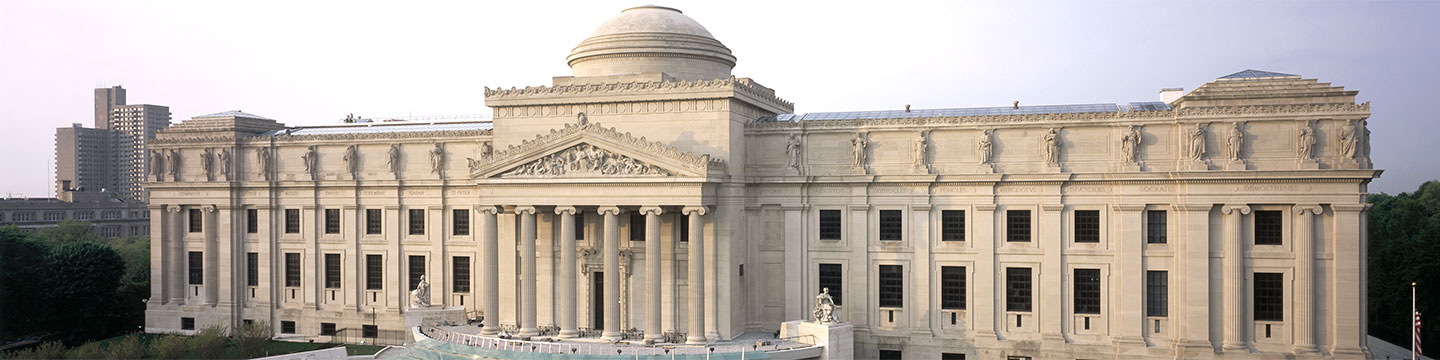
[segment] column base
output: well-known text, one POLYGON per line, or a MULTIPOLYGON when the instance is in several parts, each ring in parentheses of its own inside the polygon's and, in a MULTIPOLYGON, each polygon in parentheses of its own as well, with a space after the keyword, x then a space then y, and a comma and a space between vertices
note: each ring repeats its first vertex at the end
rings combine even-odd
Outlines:
POLYGON ((717 331, 707 331, 705 335, 708 340, 712 342, 718 342, 725 341, 717 331))
POLYGON ((497 327, 490 326, 486 326, 481 328, 480 334, 483 335, 495 335, 499 333, 500 329, 497 327))
POLYGON ((663 338, 660 333, 653 333, 647 331, 644 336, 642 340, 646 343, 653 343, 658 341, 663 338))
POLYGON ((539 332, 537 328, 522 328, 518 331, 517 335, 523 337, 529 337, 538 336, 539 332))
POLYGON ((557 338, 564 339, 575 338, 579 336, 578 330, 562 330, 557 333, 557 338))
POLYGON ((1319 348, 1312 344, 1298 344, 1293 347, 1293 352, 1298 355, 1310 355, 1319 353, 1319 348))
POLYGON ((706 344, 707 342, 705 337, 701 335, 697 334, 689 335, 686 339, 685 344, 691 345, 702 344, 706 344))
POLYGON ((622 339, 622 335, 619 331, 607 330, 601 334, 601 340, 608 341, 616 341, 622 339))
POLYGON ((1243 343, 1239 343, 1227 342, 1222 345, 1222 350, 1227 352, 1236 351, 1244 351, 1248 353, 1249 347, 1243 343))

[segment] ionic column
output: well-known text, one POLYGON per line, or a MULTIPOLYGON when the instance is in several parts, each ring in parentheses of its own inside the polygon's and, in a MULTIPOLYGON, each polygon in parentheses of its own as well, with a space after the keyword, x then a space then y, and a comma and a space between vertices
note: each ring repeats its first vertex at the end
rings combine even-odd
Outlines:
POLYGON ((481 335, 493 335, 498 333, 500 329, 498 326, 500 321, 499 310, 498 244, 497 214, 498 209, 493 206, 482 206, 477 209, 480 219, 483 234, 481 263, 483 276, 483 301, 484 319, 481 335))
POLYGON ((1314 354, 1318 350, 1315 345, 1313 324, 1314 310, 1314 234, 1313 229, 1315 216, 1319 215, 1324 211, 1319 205, 1309 204, 1307 205, 1297 205, 1293 208, 1298 216, 1296 236, 1294 237, 1295 247, 1295 287, 1293 299, 1294 309, 1293 323, 1294 327, 1294 353, 1299 354, 1314 354))
POLYGON ((170 304, 180 305, 185 302, 187 290, 186 288, 185 265, 187 258, 184 253, 186 228, 187 224, 185 220, 186 214, 179 205, 170 205, 166 209, 170 216, 167 224, 168 238, 167 242, 169 257, 172 261, 168 263, 167 275, 169 290, 170 304))
POLYGON ((165 206, 161 205, 150 205, 147 210, 150 214, 150 240, 150 279, 152 279, 152 285, 150 289, 150 297, 146 302, 150 305, 163 305, 168 298, 169 286, 165 267, 173 260, 168 258, 165 248, 165 206))
POLYGON ((531 206, 520 206, 515 208, 515 213, 521 217, 521 228, 521 267, 520 320, 519 336, 538 336, 537 319, 537 293, 536 258, 537 254, 536 247, 536 229, 535 208, 531 206))
POLYGON ((604 320, 602 336, 602 340, 613 341, 621 338, 619 311, 619 270, 618 265, 619 259, 619 236, 618 223, 619 207, 601 207, 598 212, 604 216, 603 223, 604 227, 603 262, 604 269, 603 278, 604 287, 603 291, 604 299, 604 320))
POLYGON ((703 229, 704 223, 702 217, 708 210, 704 207, 686 207, 681 211, 688 216, 689 225, 688 266, 689 270, 687 279, 688 287, 690 293, 688 298, 689 318, 686 344, 706 344, 706 337, 704 333, 704 286, 703 229))
POLYGON ((1223 295, 1224 325, 1223 350, 1249 350, 1242 325, 1246 323, 1244 306, 1245 278, 1243 253, 1244 241, 1244 216, 1250 214, 1251 208, 1246 205, 1226 205, 1221 209, 1224 216, 1224 225, 1222 246, 1224 251, 1223 260, 1223 278, 1224 290, 1223 295))
POLYGON ((575 208, 570 206, 562 206, 555 209, 556 214, 560 216, 561 230, 560 238, 561 244, 562 262, 560 268, 560 288, 559 338, 573 338, 577 336, 576 317, 577 306, 575 296, 577 271, 576 267, 575 208))
POLYGON ((662 334, 661 321, 660 266, 661 268, 660 256, 661 252, 659 218, 663 211, 658 207, 642 207, 639 212, 645 215, 646 227, 645 233, 646 245, 645 255, 646 259, 646 295, 645 340, 659 339, 662 334))
POLYGON ((201 207, 202 213, 202 234, 204 239, 203 268, 203 288, 206 304, 213 305, 217 304, 219 287, 218 276, 220 269, 231 272, 231 268, 220 268, 217 232, 218 228, 217 214, 218 208, 214 205, 205 205, 201 207))

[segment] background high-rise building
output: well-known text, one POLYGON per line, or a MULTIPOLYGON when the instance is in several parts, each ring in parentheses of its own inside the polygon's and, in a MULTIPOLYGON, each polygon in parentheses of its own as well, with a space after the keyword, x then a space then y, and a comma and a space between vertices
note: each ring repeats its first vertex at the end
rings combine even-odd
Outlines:
MULTIPOLYGON (((134 105, 118 105, 111 110, 109 128, 114 134, 113 148, 116 155, 117 196, 128 199, 143 200, 147 198, 140 185, 145 179, 147 160, 146 151, 149 141, 154 139, 156 130, 168 127, 170 118, 169 108, 165 106, 138 104, 134 105)), ((103 99, 96 97, 97 108, 103 99)))
POLYGON ((109 198, 144 202, 148 198, 140 185, 145 179, 147 164, 146 148, 156 131, 169 126, 170 114, 168 107, 164 106, 142 104, 126 105, 126 89, 119 86, 94 90, 95 129, 83 128, 79 124, 57 129, 55 183, 58 199, 65 201, 94 201, 109 198))
POLYGON ((112 109, 119 105, 126 105, 126 91, 119 85, 107 88, 98 88, 94 90, 95 99, 94 106, 94 128, 99 129, 110 129, 110 116, 112 109))
POLYGON ((75 123, 70 128, 57 128, 55 136, 55 161, 56 167, 55 182, 57 198, 66 202, 103 200, 108 191, 117 187, 117 178, 114 173, 116 161, 113 142, 117 138, 112 130, 85 128, 79 123, 75 123))

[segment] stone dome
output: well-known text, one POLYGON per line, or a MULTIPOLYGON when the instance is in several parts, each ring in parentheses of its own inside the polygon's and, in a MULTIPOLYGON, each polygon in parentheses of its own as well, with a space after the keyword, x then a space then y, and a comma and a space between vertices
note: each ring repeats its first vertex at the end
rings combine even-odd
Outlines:
POLYGON ((578 77, 602 76, 662 72, 674 78, 687 80, 725 78, 730 76, 736 60, 727 47, 713 37, 704 27, 677 9, 653 5, 630 8, 604 23, 574 49, 567 59, 574 75, 578 77))

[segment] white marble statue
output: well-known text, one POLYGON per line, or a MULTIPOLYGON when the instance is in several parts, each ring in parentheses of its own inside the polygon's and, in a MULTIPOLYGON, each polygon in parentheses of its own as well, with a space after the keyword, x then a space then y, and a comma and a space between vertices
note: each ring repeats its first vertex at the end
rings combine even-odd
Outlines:
POLYGON ((358 145, 350 145, 341 159, 345 162, 347 171, 354 177, 358 177, 359 168, 358 153, 358 145))
POLYGON ((1355 159, 1358 139, 1356 128, 1352 122, 1346 120, 1345 126, 1340 129, 1339 136, 1340 150, 1341 154, 1344 159, 1355 159))
POLYGON ((318 153, 317 146, 313 145, 308 147, 307 152, 301 156, 305 173, 310 175, 313 177, 318 169, 318 153))
POLYGON ((795 170, 799 170, 799 163, 801 152, 801 140, 799 135, 792 134, 788 139, 787 148, 787 153, 789 160, 789 167, 795 170))
POLYGON ((836 322, 834 315, 834 310, 835 304, 833 299, 829 294, 829 289, 828 288, 822 288, 822 292, 816 296, 816 300, 815 305, 812 311, 812 314, 816 322, 825 323, 832 323, 836 322))
POLYGON ((387 164, 391 172, 398 174, 400 171, 400 144, 392 144, 389 150, 387 164))
POLYGON ((1058 165, 1059 161, 1059 147, 1058 130, 1055 128, 1050 128, 1044 136, 1045 145, 1043 149, 1047 164, 1058 165))
POLYGON ((158 181, 164 172, 164 153, 160 150, 151 151, 149 162, 151 174, 155 176, 158 181))
POLYGON ((426 308, 431 306, 430 299, 430 285, 426 279, 425 275, 421 275, 420 280, 415 289, 411 291, 412 298, 411 301, 411 308, 426 308))
POLYGON ((268 148, 259 148, 257 151, 257 161, 260 167, 264 180, 273 180, 273 160, 272 151, 268 148))
POLYGON ((220 163, 221 169, 221 174, 228 179, 232 177, 231 173, 232 169, 231 152, 230 148, 222 148, 217 156, 220 163))
POLYGON ((990 162, 993 155, 993 145, 991 140, 994 130, 992 129, 987 129, 982 131, 982 134, 977 145, 977 151, 978 159, 982 164, 990 162))
POLYGON ((1232 123, 1227 139, 1230 161, 1236 161, 1240 160, 1240 154, 1243 143, 1243 137, 1244 135, 1239 122, 1232 123))
POLYGON ((431 151, 430 154, 432 169, 432 173, 439 173, 442 169, 444 165, 444 157, 445 155, 443 145, 445 144, 437 142, 431 151))
POLYGON ((214 169, 213 165, 214 161, 214 148, 206 148, 201 156, 202 164, 202 170, 205 174, 207 178, 214 177, 214 169))
POLYGON ((1190 151, 1189 158, 1194 161, 1199 161, 1203 160, 1206 150, 1205 136, 1206 134, 1206 124, 1198 123, 1190 133, 1190 151))
POLYGON ((181 153, 179 149, 175 149, 173 150, 169 150, 168 159, 170 163, 168 168, 172 180, 179 181, 180 177, 179 178, 180 169, 182 165, 181 153))
POLYGON ((1124 160, 1128 163, 1133 164, 1138 163, 1138 148, 1141 141, 1141 135, 1138 129, 1134 125, 1130 125, 1122 137, 1122 147, 1121 149, 1124 156, 1124 160))
POLYGON ((1313 153, 1313 148, 1317 141, 1314 131, 1310 123, 1306 122, 1300 129, 1298 137, 1297 151, 1298 151, 1301 160, 1311 160, 1314 158, 1313 153))
POLYGON ((926 155, 928 146, 926 139, 925 133, 921 132, 915 140, 915 143, 912 149, 913 153, 912 157, 913 157, 914 164, 917 168, 926 166, 926 155))
POLYGON ((868 144, 864 133, 857 133, 855 138, 852 140, 853 152, 853 159, 854 163, 853 166, 857 168, 863 168, 865 157, 865 151, 868 144))

